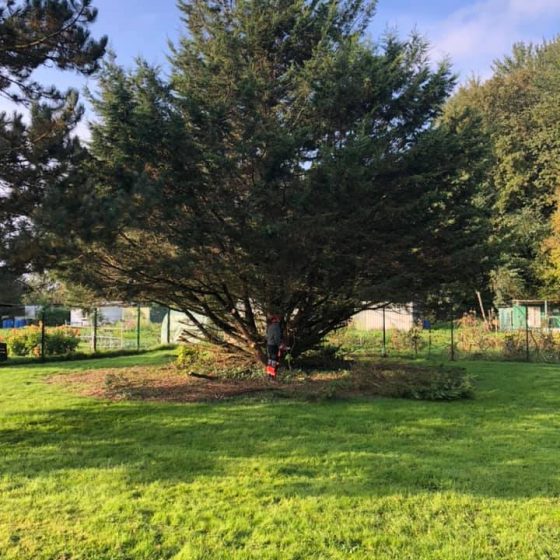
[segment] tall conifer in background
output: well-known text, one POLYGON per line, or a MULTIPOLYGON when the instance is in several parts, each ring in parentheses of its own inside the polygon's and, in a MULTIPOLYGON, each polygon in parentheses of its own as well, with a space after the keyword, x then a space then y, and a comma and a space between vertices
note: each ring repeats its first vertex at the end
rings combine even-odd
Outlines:
POLYGON ((97 12, 91 5, 91 0, 8 0, 0 9, 0 96, 14 105, 16 112, 23 106, 28 109, 28 114, 0 112, 0 267, 10 266, 13 271, 25 272, 30 262, 38 257, 38 245, 36 241, 35 213, 49 190, 57 189, 59 184, 71 180, 73 171, 84 156, 81 146, 71 134, 83 113, 76 91, 61 92, 54 86, 47 86, 34 79, 34 71, 45 65, 89 75, 98 70, 98 64, 105 51, 107 39, 94 40, 90 37, 89 28, 96 20, 97 12))

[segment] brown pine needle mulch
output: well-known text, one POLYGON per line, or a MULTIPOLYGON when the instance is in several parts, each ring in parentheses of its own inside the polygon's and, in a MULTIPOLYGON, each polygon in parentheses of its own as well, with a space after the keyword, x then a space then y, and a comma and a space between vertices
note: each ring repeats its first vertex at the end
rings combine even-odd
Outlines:
POLYGON ((61 385, 80 395, 115 401, 132 400, 167 402, 194 402, 219 401, 240 396, 271 393, 287 397, 299 395, 320 397, 336 379, 342 379, 345 374, 340 372, 291 378, 280 375, 277 381, 266 378, 231 379, 205 376, 190 375, 172 366, 161 368, 137 367, 121 369, 111 369, 56 375, 49 377, 47 381, 54 384, 61 385))
POLYGON ((451 367, 440 368, 402 364, 361 363, 354 366, 348 371, 329 371, 306 374, 286 371, 273 381, 265 377, 247 378, 230 378, 205 375, 190 374, 174 366, 158 367, 137 367, 62 374, 51 376, 47 382, 61 385, 80 395, 115 401, 123 400, 186 403, 220 401, 237 397, 266 395, 307 400, 322 400, 334 398, 365 397, 377 396, 426 400, 453 400, 473 397, 474 384, 463 368, 451 367))

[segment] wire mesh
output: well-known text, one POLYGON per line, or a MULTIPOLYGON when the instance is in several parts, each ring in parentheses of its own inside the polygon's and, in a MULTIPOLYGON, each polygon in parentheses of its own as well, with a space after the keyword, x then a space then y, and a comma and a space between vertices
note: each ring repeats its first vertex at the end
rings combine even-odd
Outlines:
MULTIPOLYGON (((475 311, 458 312, 448 305, 445 309, 425 311, 414 305, 387 305, 359 313, 346 328, 330 335, 328 342, 338 345, 342 351, 355 356, 381 356, 435 360, 461 360, 470 359, 560 362, 560 306, 546 302, 518 302, 482 318, 475 311)), ((185 316, 179 312, 162 307, 134 304, 121 304, 90 306, 0 305, 0 363, 16 359, 42 359, 84 354, 143 351, 190 338, 184 334, 186 327, 192 328, 185 316)))

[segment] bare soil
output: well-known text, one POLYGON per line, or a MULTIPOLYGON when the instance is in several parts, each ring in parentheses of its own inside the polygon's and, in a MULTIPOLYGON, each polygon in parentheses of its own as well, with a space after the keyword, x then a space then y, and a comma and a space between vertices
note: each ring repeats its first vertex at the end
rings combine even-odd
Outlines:
POLYGON ((361 362, 354 364, 349 371, 319 371, 310 374, 286 371, 273 381, 265 377, 247 378, 231 378, 189 373, 173 365, 162 367, 135 367, 123 369, 109 369, 61 374, 49 377, 47 382, 61 385, 80 395, 115 401, 123 400, 186 403, 218 401, 251 395, 256 396, 269 396, 309 400, 324 400, 333 398, 366 397, 378 396, 427 400, 453 400, 473 397, 473 384, 463 369, 454 367, 440 368, 394 363, 361 362))
POLYGON ((155 368, 143 367, 98 370, 66 374, 60 374, 49 377, 47 382, 63 386, 80 395, 115 401, 132 400, 163 402, 199 402, 218 401, 248 395, 254 395, 271 393, 280 396, 291 397, 296 396, 314 398, 329 396, 337 389, 337 381, 341 381, 348 375, 343 372, 336 372, 313 375, 300 375, 296 377, 280 374, 277 380, 271 380, 267 378, 233 379, 193 376, 172 366, 155 368))

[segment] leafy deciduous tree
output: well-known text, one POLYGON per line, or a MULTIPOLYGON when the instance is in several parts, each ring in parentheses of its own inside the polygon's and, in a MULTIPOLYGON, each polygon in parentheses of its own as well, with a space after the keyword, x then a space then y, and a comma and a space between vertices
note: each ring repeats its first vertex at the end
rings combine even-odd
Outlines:
POLYGON ((490 136, 494 162, 489 168, 485 189, 489 207, 493 210, 494 238, 501 251, 500 265, 493 274, 493 283, 499 303, 513 297, 533 297, 546 292, 552 278, 554 265, 548 261, 555 258, 550 252, 550 244, 542 242, 551 234, 551 220, 555 207, 555 192, 560 182, 560 39, 537 46, 521 44, 514 45, 512 54, 495 63, 493 78, 483 83, 473 81, 457 93, 448 106, 448 111, 468 108, 481 116, 486 133, 490 136))

